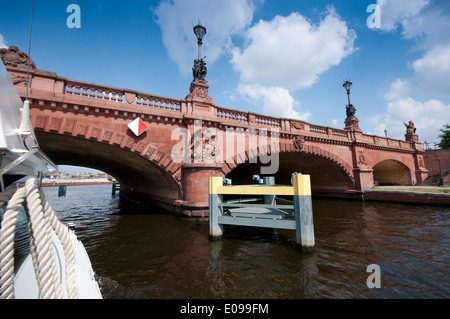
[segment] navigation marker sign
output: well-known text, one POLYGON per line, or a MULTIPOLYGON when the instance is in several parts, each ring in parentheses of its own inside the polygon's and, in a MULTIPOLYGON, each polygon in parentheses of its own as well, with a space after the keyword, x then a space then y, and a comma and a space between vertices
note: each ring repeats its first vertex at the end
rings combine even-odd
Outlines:
POLYGON ((129 129, 137 136, 139 136, 143 133, 148 129, 148 126, 143 122, 141 118, 137 117, 135 120, 128 124, 129 129))

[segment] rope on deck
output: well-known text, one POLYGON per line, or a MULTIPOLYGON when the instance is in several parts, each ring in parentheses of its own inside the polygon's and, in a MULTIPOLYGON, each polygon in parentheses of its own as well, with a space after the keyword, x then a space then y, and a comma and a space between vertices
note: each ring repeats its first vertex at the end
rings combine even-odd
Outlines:
POLYGON ((36 178, 29 178, 23 187, 17 189, 8 204, 1 223, 0 236, 0 299, 14 299, 14 242, 16 223, 19 210, 24 205, 27 214, 28 228, 30 236, 30 252, 41 299, 61 299, 65 297, 57 269, 52 240, 52 230, 56 233, 63 246, 65 257, 65 268, 68 298, 73 299, 78 298, 78 293, 75 264, 75 256, 68 229, 58 219, 43 193, 39 188, 36 178))

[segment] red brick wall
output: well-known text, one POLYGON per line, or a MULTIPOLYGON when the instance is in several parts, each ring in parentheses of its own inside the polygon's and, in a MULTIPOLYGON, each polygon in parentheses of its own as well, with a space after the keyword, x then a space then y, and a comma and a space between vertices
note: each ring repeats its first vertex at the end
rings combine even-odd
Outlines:
POLYGON ((442 171, 444 172, 449 169, 450 169, 450 150, 427 150, 425 153, 424 157, 425 165, 426 169, 429 170, 429 175, 431 176, 440 174, 439 173, 439 165, 438 160, 436 156, 438 153, 440 156, 440 162, 442 171))

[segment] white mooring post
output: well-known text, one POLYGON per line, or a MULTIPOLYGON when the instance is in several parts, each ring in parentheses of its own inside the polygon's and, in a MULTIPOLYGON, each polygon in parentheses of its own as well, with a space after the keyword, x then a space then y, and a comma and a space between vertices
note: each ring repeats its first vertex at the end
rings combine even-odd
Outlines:
MULTIPOLYGON (((273 176, 266 176, 268 177, 263 177, 263 185, 270 186, 275 186, 275 177, 273 176)), ((270 205, 274 204, 275 200, 275 195, 265 195, 264 198, 264 204, 268 204, 270 205)))
POLYGON ((294 208, 295 214, 296 236, 297 247, 303 251, 301 252, 309 252, 313 250, 315 244, 314 229, 311 192, 310 179, 310 175, 292 175, 292 184, 294 188, 294 208))
POLYGON ((210 236, 212 239, 217 238, 221 238, 223 233, 223 225, 219 224, 218 220, 219 216, 222 216, 222 212, 223 208, 219 205, 222 201, 223 195, 218 194, 218 187, 223 186, 223 177, 209 177, 209 216, 210 232, 210 236))

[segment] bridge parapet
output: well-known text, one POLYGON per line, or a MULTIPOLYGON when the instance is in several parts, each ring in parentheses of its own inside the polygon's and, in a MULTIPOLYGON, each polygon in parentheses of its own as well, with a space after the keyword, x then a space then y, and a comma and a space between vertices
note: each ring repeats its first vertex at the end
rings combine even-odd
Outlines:
POLYGON ((63 80, 64 94, 100 101, 106 101, 138 106, 143 107, 157 108, 157 109, 170 111, 181 112, 181 100, 140 92, 132 90, 122 89, 79 81, 61 79, 63 80))

